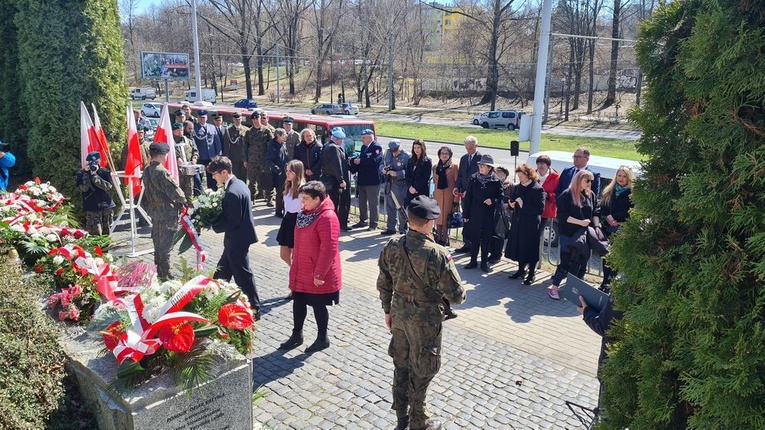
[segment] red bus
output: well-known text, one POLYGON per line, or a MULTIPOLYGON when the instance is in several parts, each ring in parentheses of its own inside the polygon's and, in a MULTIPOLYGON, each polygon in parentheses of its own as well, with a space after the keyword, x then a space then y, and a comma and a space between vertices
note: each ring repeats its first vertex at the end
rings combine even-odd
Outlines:
MULTIPOLYGON (((287 116, 294 118, 293 129, 298 132, 306 128, 312 129, 315 133, 319 142, 323 144, 329 141, 330 131, 333 127, 342 127, 346 135, 345 143, 346 149, 354 148, 352 152, 358 152, 362 146, 361 137, 362 130, 371 129, 376 133, 374 121, 362 120, 354 117, 340 116, 322 116, 306 114, 296 114, 280 111, 267 111, 269 118, 269 124, 276 128, 282 127, 282 119, 287 116)), ((210 113, 216 112, 222 115, 225 127, 231 125, 233 114, 239 112, 242 116, 244 125, 251 126, 251 119, 252 111, 233 107, 217 106, 203 107, 191 106, 192 112, 206 110, 210 113)), ((171 112, 180 109, 181 104, 171 103, 169 107, 171 112)))

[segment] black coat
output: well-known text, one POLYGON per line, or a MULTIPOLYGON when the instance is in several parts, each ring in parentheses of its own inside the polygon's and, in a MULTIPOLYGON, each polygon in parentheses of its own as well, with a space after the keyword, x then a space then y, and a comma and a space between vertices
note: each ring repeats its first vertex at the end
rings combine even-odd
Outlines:
POLYGON ((489 180, 483 185, 478 179, 479 172, 470 177, 466 195, 462 202, 463 206, 463 217, 469 220, 464 229, 464 234, 472 240, 480 238, 483 230, 488 228, 493 230, 494 222, 494 215, 496 207, 501 201, 503 197, 503 192, 500 180, 495 175, 493 180, 489 180), (491 199, 492 203, 489 205, 484 204, 485 199, 491 199))
POLYGON ((274 138, 269 144, 267 154, 267 158, 266 160, 270 171, 275 177, 278 185, 283 185, 286 180, 286 173, 285 168, 289 160, 286 144, 281 144, 274 138))
POLYGON ((601 204, 600 211, 601 220, 610 214, 617 222, 621 223, 627 220, 629 216, 629 211, 633 204, 630 197, 631 193, 631 188, 626 188, 618 197, 612 190, 612 195, 608 205, 601 204))
POLYGON ((250 193, 246 184, 241 180, 235 177, 230 180, 224 195, 222 203, 223 208, 222 217, 219 221, 212 226, 213 230, 217 233, 224 232, 224 247, 231 247, 240 248, 257 242, 258 240, 255 230, 251 205, 250 193))
POLYGON ((420 164, 415 164, 415 158, 411 157, 407 166, 405 175, 407 186, 408 187, 414 187, 417 192, 416 194, 412 194, 407 187, 406 197, 406 204, 419 195, 430 196, 430 181, 432 170, 432 162, 429 157, 425 157, 420 164))
POLYGON ((473 155, 472 161, 468 162, 469 156, 468 154, 463 155, 460 159, 457 179, 455 187, 461 192, 466 191, 469 185, 470 179, 474 174, 478 172, 478 163, 481 158, 480 152, 476 151, 473 155))
POLYGON ((523 201, 523 206, 516 205, 512 213, 510 232, 505 250, 505 257, 518 262, 531 263, 539 260, 539 243, 540 239, 538 230, 544 208, 545 194, 542 188, 536 181, 532 181, 527 187, 519 184, 514 186, 510 200, 514 201, 520 197, 523 201))
POLYGON ((322 170, 321 156, 323 145, 315 140, 309 147, 303 141, 295 147, 294 154, 294 159, 299 160, 303 163, 305 170, 311 170, 314 175, 309 177, 306 173, 306 181, 314 180, 318 180, 321 174, 322 170))
MULTIPOLYGON (((575 224, 571 224, 567 222, 569 216, 579 220, 593 219, 599 215, 595 202, 594 195, 591 191, 589 196, 581 195, 583 203, 582 208, 574 205, 570 189, 566 189, 558 196, 557 205, 557 216, 559 233, 571 237, 582 227, 575 224)), ((589 225, 595 227, 592 223, 589 225)))

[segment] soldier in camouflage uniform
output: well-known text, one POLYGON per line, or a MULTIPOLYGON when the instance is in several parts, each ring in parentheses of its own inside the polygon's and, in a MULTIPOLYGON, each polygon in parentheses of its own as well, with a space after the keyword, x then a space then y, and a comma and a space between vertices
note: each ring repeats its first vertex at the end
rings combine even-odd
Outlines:
POLYGON ((406 235, 390 240, 385 246, 379 258, 380 271, 377 284, 387 325, 393 335, 388 351, 394 361, 393 403, 392 408, 396 411, 398 422, 396 430, 441 429, 441 422, 431 419, 426 409, 426 396, 428 385, 441 367, 441 330, 444 317, 444 299, 457 304, 463 303, 466 297, 459 274, 447 250, 435 242, 430 234, 440 211, 435 200, 426 196, 418 196, 410 202, 408 209, 409 231, 406 235))
POLYGON ((145 140, 145 126, 142 124, 137 124, 137 133, 144 168, 150 163, 150 155, 149 148, 150 142, 145 140))
MULTIPOLYGON (((268 186, 271 181, 271 175, 266 163, 266 156, 268 144, 274 137, 273 132, 268 126, 262 126, 260 119, 261 115, 265 116, 267 121, 267 114, 261 111, 256 110, 252 115, 252 127, 247 132, 245 138, 246 143, 247 163, 246 165, 250 191, 253 201, 259 192, 263 194, 264 190, 273 188, 268 186)), ((269 194, 267 201, 272 207, 271 197, 269 194)))
POLYGON ((232 116, 234 124, 225 130, 222 149, 223 155, 229 158, 232 163, 233 175, 246 182, 247 178, 247 170, 245 167, 246 162, 245 141, 245 137, 249 128, 242 125, 242 117, 238 112, 232 116))
POLYGON ((186 200, 183 192, 171 177, 169 171, 162 165, 166 160, 170 149, 168 145, 160 143, 150 145, 151 161, 144 171, 142 178, 144 189, 143 205, 151 219, 153 225, 151 235, 154 246, 154 261, 157 268, 158 278, 163 281, 170 277, 169 254, 173 244, 173 237, 178 228, 179 213, 186 200))
MULTIPOLYGON (((178 166, 197 164, 199 155, 197 147, 192 140, 183 136, 183 131, 184 123, 177 122, 172 125, 173 140, 174 138, 178 166)), ((179 169, 179 184, 188 202, 194 193, 192 187, 195 175, 184 174, 183 169, 179 169)))
POLYGON ((86 219, 86 230, 92 235, 109 235, 115 205, 110 193, 113 187, 110 170, 99 167, 101 157, 99 152, 91 152, 86 157, 87 166, 77 173, 76 184, 83 196, 83 207, 86 219))

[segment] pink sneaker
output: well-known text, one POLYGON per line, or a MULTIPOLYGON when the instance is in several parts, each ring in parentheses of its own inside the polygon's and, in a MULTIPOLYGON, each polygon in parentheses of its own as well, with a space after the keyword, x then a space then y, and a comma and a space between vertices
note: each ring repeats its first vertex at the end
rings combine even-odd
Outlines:
POLYGON ((549 289, 548 292, 549 297, 554 300, 560 300, 559 294, 558 294, 557 290, 553 289, 549 289))

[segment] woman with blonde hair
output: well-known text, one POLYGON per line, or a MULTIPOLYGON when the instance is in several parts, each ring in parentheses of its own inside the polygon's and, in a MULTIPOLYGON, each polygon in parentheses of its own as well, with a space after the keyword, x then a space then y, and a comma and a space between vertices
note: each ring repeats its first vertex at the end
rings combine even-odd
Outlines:
MULTIPOLYGON (((600 202, 600 216, 605 220, 603 232, 607 239, 618 230, 621 224, 629 218, 629 211, 633 205, 631 199, 631 191, 634 178, 634 173, 628 166, 620 166, 617 170, 615 179, 608 184, 603 190, 600 202)), ((603 281, 600 289, 607 290, 612 278, 616 273, 604 262, 603 269, 603 281)))
MULTIPOLYGON (((278 231, 276 239, 280 246, 280 257, 290 267, 292 263, 292 252, 294 245, 294 231, 298 213, 301 209, 301 203, 298 193, 299 188, 306 182, 303 163, 299 160, 292 160, 287 163, 285 167, 286 179, 283 192, 284 200, 285 213, 278 231)), ((291 294, 286 299, 291 299, 291 294)))
POLYGON ((593 227, 599 229, 600 225, 595 196, 591 188, 595 178, 592 172, 585 170, 580 170, 573 178, 568 188, 561 193, 557 201, 557 217, 559 229, 559 242, 560 262, 553 276, 551 285, 548 292, 549 296, 555 300, 559 300, 558 290, 561 282, 569 272, 580 278, 584 277, 585 265, 574 267, 571 263, 571 251, 569 245, 575 240, 574 235, 582 228, 593 227))

